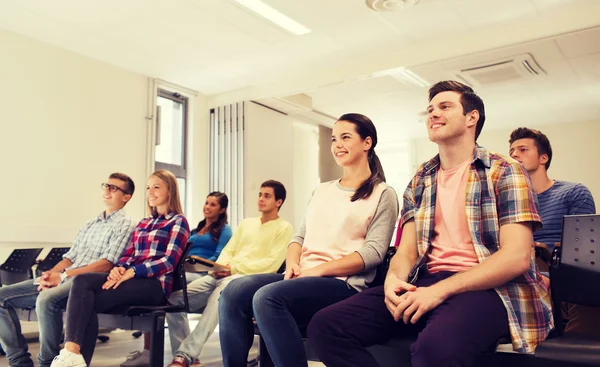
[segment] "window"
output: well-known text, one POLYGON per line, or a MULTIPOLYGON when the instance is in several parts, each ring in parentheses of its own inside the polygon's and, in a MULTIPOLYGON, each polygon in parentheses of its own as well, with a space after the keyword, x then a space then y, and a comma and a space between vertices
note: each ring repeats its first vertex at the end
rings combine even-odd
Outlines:
POLYGON ((169 92, 159 89, 157 98, 156 127, 155 166, 156 170, 161 169, 165 169, 170 171, 177 177, 184 213, 186 205, 186 181, 187 177, 186 164, 187 143, 186 139, 187 133, 188 105, 188 99, 176 93, 169 92))

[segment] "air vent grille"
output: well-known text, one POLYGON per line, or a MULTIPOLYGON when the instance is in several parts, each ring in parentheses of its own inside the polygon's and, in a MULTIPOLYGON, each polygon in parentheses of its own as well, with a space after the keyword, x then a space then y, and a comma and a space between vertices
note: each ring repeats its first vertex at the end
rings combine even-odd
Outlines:
POLYGON ((521 54, 505 59, 466 67, 461 69, 456 76, 472 85, 477 85, 482 86, 500 83, 518 81, 528 78, 544 76, 546 73, 530 53, 521 54))

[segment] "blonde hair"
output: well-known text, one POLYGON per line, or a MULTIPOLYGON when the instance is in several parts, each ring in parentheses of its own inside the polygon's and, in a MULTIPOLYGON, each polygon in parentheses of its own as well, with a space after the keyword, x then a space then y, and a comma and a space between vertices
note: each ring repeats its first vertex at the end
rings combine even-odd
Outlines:
MULTIPOLYGON (((162 181, 166 184, 169 193, 168 212, 167 214, 172 212, 176 214, 183 214, 180 198, 177 180, 174 174, 167 170, 162 169, 156 171, 152 173, 150 177, 154 176, 162 181)), ((152 207, 147 201, 147 207, 149 215, 153 215, 157 213, 155 207, 152 207)))

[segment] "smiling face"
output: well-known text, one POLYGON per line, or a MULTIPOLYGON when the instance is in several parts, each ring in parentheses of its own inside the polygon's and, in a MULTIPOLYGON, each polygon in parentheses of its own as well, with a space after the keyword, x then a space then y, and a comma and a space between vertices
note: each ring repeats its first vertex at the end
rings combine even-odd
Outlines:
POLYGON ((372 141, 370 137, 363 139, 356 130, 356 126, 351 122, 340 120, 335 123, 332 130, 331 145, 331 152, 337 164, 342 167, 351 166, 357 164, 362 159, 367 159, 369 149, 371 148, 371 143, 372 141))
POLYGON ((148 180, 147 193, 147 199, 150 206, 155 208, 159 214, 167 214, 169 202, 169 191, 167 183, 163 181, 159 178, 155 176, 150 176, 148 180))
POLYGON ((463 137, 467 134, 472 134, 474 139, 475 133, 475 129, 479 115, 476 109, 465 114, 460 100, 462 94, 452 91, 445 91, 439 93, 433 97, 427 109, 428 117, 427 128, 429 139, 437 144, 455 140, 463 137))
POLYGON ((102 190, 102 197, 105 204, 109 209, 115 211, 121 208, 131 199, 131 195, 126 193, 127 184, 123 181, 113 178, 109 178, 106 184, 102 190))
POLYGON ((215 221, 218 219, 219 215, 223 213, 226 209, 222 208, 221 207, 218 200, 215 196, 208 196, 204 205, 203 209, 204 217, 211 220, 215 221))

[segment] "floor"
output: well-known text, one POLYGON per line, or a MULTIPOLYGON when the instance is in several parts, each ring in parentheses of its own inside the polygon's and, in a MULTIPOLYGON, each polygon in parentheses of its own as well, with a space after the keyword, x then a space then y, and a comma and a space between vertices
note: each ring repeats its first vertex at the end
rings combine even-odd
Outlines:
MULTIPOLYGON (((126 356, 131 352, 142 348, 143 342, 141 338, 137 339, 133 338, 130 330, 117 330, 104 334, 109 336, 110 340, 105 343, 98 342, 91 367, 117 367, 124 361, 126 356)), ((205 367, 219 367, 223 366, 221 359, 221 353, 219 344, 218 327, 204 347, 200 359, 205 367)), ((28 338, 37 333, 37 323, 31 322, 23 322, 23 333, 28 338)), ((168 335, 165 335, 165 366, 171 361, 172 355, 168 335)), ((29 344, 29 349, 33 356, 36 356, 39 349, 39 345, 36 341, 29 344)), ((257 354, 257 340, 256 340, 250 352, 250 358, 255 358, 257 354)), ((8 367, 8 363, 4 355, 0 359, 0 367, 8 367)), ((324 365, 317 362, 309 362, 309 367, 319 367, 324 365)), ((191 320, 190 324, 193 328, 197 321, 191 320)))

